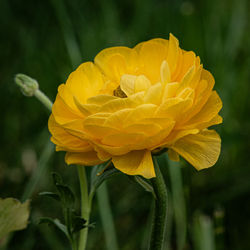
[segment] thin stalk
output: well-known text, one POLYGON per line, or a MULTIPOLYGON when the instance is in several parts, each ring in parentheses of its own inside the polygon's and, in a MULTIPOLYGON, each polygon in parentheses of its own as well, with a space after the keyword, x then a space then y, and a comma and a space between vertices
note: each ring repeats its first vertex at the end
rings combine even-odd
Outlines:
POLYGON ((47 109, 51 111, 52 110, 52 106, 53 104, 50 100, 43 92, 38 89, 34 92, 34 95, 47 109))
POLYGON ((156 173, 156 177, 152 179, 152 184, 156 195, 154 211, 154 215, 152 227, 151 239, 150 246, 150 250, 163 250, 164 238, 166 234, 165 231, 166 227, 167 211, 167 191, 164 179, 161 173, 159 166, 155 157, 153 157, 155 171, 156 173))
MULTIPOLYGON (((84 166, 77 166, 80 184, 81 196, 81 216, 86 220, 86 224, 90 223, 89 222, 89 218, 91 209, 91 201, 89 200, 88 193, 88 186, 85 168, 84 166)), ((79 245, 78 249, 80 250, 84 250, 86 249, 88 233, 88 226, 80 231, 79 245)))
POLYGON ((67 11, 68 10, 66 6, 65 5, 65 1, 59 0, 51 0, 51 3, 55 11, 56 16, 58 20, 62 33, 71 63, 74 68, 78 66, 80 63, 82 58, 81 53, 77 40, 74 30, 73 23, 72 25, 71 19, 67 11))
POLYGON ((32 176, 26 186, 20 201, 24 201, 30 198, 31 197, 39 182, 41 177, 43 177, 49 165, 48 166, 48 162, 52 155, 54 151, 54 146, 49 140, 45 147, 38 162, 37 168, 35 170, 32 176))
POLYGON ((215 242, 214 227, 213 222, 211 218, 198 212, 194 215, 193 230, 193 237, 194 249, 197 250, 214 250, 216 249, 215 242))
POLYGON ((187 224, 186 221, 186 212, 185 199, 182 181, 182 177, 181 168, 179 162, 168 161, 167 156, 165 156, 166 163, 167 161, 168 163, 169 169, 169 173, 171 184, 172 196, 172 200, 174 213, 176 228, 175 226, 176 231, 177 243, 177 249, 180 250, 184 249, 184 248, 186 241, 187 224))
POLYGON ((118 250, 119 248, 118 246, 116 233, 111 209, 109 201, 107 185, 105 182, 97 189, 97 197, 98 203, 100 210, 100 215, 104 231, 106 243, 106 248, 110 250, 118 250))

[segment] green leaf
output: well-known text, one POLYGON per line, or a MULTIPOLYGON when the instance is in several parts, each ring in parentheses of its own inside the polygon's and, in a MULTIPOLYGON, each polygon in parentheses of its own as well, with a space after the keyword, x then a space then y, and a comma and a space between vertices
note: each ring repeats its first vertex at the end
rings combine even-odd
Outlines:
POLYGON ((23 203, 21 203, 17 200, 13 198, 9 198, 3 199, 0 198, 0 238, 1 238, 9 233, 13 231, 25 229, 27 227, 30 210, 29 206, 30 202, 29 200, 23 203))
POLYGON ((145 191, 152 193, 153 196, 156 200, 156 196, 152 185, 144 178, 140 176, 134 176, 133 178, 136 183, 137 183, 145 189, 145 191))
POLYGON ((51 192, 40 192, 39 195, 44 196, 45 196, 49 197, 58 201, 60 201, 60 196, 58 194, 51 192))
POLYGON ((69 187, 65 185, 60 184, 56 184, 56 186, 58 190, 60 198, 65 207, 70 208, 74 207, 75 197, 73 193, 69 187))
POLYGON ((58 174, 54 172, 53 174, 52 172, 52 177, 55 185, 58 191, 58 194, 56 194, 49 192, 43 192, 42 195, 46 195, 52 198, 59 200, 63 203, 63 206, 67 208, 71 208, 74 206, 75 198, 74 194, 68 186, 64 185, 62 177, 58 174))
POLYGON ((107 167, 107 165, 98 165, 94 167, 91 173, 91 180, 90 197, 92 197, 93 196, 97 189, 102 183, 104 181, 121 172, 119 171, 115 168, 114 167, 106 169, 107 167), (97 174, 100 173, 102 174, 97 174))
POLYGON ((40 217, 38 224, 46 224, 54 226, 60 230, 69 238, 70 238, 65 225, 61 223, 59 219, 55 219, 48 217, 42 217, 41 219, 40 217))

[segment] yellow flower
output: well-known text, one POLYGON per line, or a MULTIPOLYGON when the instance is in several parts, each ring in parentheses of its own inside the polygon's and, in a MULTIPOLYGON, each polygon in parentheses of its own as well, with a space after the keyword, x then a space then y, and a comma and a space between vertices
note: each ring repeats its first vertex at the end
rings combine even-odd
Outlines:
POLYGON ((141 175, 147 178, 153 178, 155 174, 151 153, 167 147, 169 156, 173 160, 179 160, 179 154, 199 170, 214 165, 220 153, 221 141, 219 135, 213 130, 207 130, 210 126, 221 123, 223 119, 217 114, 222 107, 222 103, 217 93, 213 90, 214 78, 200 63, 200 58, 194 52, 181 49, 178 41, 171 33, 169 40, 161 39, 154 39, 140 43, 132 49, 127 47, 113 47, 105 49, 96 56, 93 63, 87 62, 80 65, 69 77, 66 83, 59 86, 57 95, 49 121, 49 129, 52 135, 51 139, 56 145, 57 150, 67 151, 65 158, 66 164, 95 165, 111 159, 116 168, 129 175, 141 175))

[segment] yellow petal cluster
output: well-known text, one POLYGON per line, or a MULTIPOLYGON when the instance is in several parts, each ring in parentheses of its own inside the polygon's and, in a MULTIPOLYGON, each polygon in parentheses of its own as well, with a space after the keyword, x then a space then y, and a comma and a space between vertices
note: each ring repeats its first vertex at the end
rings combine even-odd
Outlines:
POLYGON ((181 49, 178 41, 171 33, 169 39, 154 39, 140 43, 133 48, 123 47, 113 47, 102 50, 94 59, 94 63, 90 62, 83 63, 70 75, 65 84, 61 84, 58 89, 58 93, 52 109, 52 113, 49 120, 49 129, 52 135, 51 139, 56 145, 56 150, 67 151, 65 159, 68 164, 95 165, 111 159, 116 168, 129 175, 141 175, 147 178, 153 178, 155 174, 151 153, 167 147, 169 156, 173 160, 179 160, 179 154, 198 170, 214 165, 220 153, 221 141, 219 135, 213 130, 207 130, 210 126, 221 123, 223 119, 218 114, 222 106, 221 99, 213 89, 215 81, 211 73, 204 69, 199 58, 194 52, 181 49))

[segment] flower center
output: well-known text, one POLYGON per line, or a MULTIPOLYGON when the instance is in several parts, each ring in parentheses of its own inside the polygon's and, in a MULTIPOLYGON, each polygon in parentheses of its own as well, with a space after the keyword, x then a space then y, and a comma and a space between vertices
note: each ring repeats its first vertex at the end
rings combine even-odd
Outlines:
POLYGON ((121 98, 126 98, 127 96, 122 90, 120 86, 120 85, 113 91, 113 95, 121 98))

